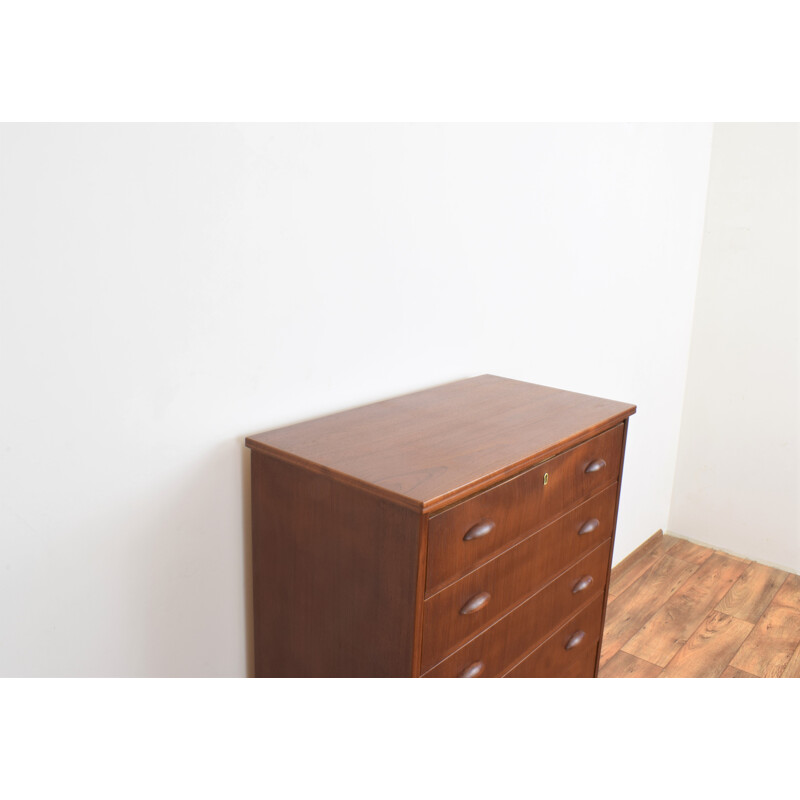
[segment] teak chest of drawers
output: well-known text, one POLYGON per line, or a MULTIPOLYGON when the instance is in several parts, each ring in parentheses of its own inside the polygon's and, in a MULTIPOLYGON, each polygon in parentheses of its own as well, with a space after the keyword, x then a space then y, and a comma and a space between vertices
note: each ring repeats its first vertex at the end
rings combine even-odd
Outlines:
POLYGON ((595 677, 606 602, 628 418, 636 406, 487 375, 460 381, 250 437, 252 485, 255 666, 257 676, 595 677))

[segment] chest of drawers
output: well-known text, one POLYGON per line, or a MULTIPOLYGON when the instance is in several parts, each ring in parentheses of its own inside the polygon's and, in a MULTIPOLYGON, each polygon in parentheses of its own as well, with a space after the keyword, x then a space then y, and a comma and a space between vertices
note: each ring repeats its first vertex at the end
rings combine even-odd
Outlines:
POLYGON ((596 673, 605 608, 628 420, 636 406, 492 376, 483 375, 249 437, 252 484, 253 609, 256 675, 266 677, 342 676, 359 677, 593 677, 596 673))

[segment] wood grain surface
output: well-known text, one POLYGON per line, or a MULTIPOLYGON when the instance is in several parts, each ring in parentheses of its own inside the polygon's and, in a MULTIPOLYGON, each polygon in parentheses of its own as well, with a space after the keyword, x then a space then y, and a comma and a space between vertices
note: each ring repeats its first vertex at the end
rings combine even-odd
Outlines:
POLYGON ((747 562, 719 553, 713 553, 673 595, 623 647, 626 652, 664 667, 685 643, 707 614, 739 577, 747 566, 747 562))
POLYGON ((602 678, 655 678, 661 674, 662 668, 619 650, 615 655, 608 660, 603 669, 602 678))
POLYGON ((671 659, 660 677, 691 677, 708 678, 719 677, 726 666, 752 630, 752 624, 715 610, 708 613, 700 625, 671 659))
POLYGON ((749 673, 735 668, 730 666, 727 666, 719 677, 724 678, 755 678, 759 677, 749 673))
POLYGON ((800 678, 800 643, 799 643, 787 665, 781 675, 782 678, 800 678))
POLYGON ((609 591, 610 595, 617 596, 626 589, 659 560, 669 547, 676 541, 673 537, 664 535, 660 529, 613 569, 609 591))
POLYGON ((510 678, 589 677, 593 675, 601 621, 602 597, 600 596, 568 621, 530 654, 513 667, 505 676, 510 678), (570 649, 569 641, 582 634, 579 644, 570 649))
POLYGON ((786 572, 757 563, 753 561, 717 605, 717 609, 724 613, 753 623, 757 622, 788 576, 786 572))
POLYGON ((252 462, 255 676, 259 677, 398 677, 414 675, 415 613, 418 581, 420 517, 411 510, 298 467, 260 453, 253 453, 252 462))
POLYGON ((636 411, 635 406, 489 375, 482 375, 248 437, 245 444, 252 449, 321 472, 415 508, 431 512, 534 465, 623 421, 636 411))
MULTIPOLYGON (((616 498, 615 485, 599 496, 596 503, 590 502, 567 514, 434 595, 425 600, 422 667, 431 666, 482 627, 487 626, 523 599, 532 594, 573 563, 609 539, 613 531, 613 515, 616 498), (485 592, 491 597, 480 611, 472 614, 461 613, 462 608, 475 596, 485 592), (589 533, 582 535, 578 533, 582 522, 596 515, 604 521, 589 533)), ((593 588, 602 590, 607 580, 607 564, 593 568, 593 574, 586 574, 595 583, 593 588)))
POLYGON ((731 665, 761 677, 781 677, 794 655, 800 641, 800 576, 790 574, 786 579, 736 655, 731 661, 731 665))
MULTIPOLYGON (((493 554, 565 513, 587 498, 592 497, 583 511, 574 510, 575 534, 586 524, 590 529, 593 518, 608 535, 614 530, 618 479, 621 465, 624 425, 620 425, 540 465, 431 517, 429 524, 429 539, 427 585, 429 595, 448 581, 460 576, 493 554), (465 535, 481 522, 493 523, 491 533, 476 540, 465 541, 465 535), (586 473, 586 465, 599 458, 606 464, 602 472, 586 473)), ((593 532, 589 538, 596 538, 593 532)))
POLYGON ((610 585, 626 587, 609 603, 599 677, 800 677, 800 576, 673 537, 655 534, 613 570, 610 585), (672 573, 679 585, 658 603, 654 598, 653 576, 660 574, 663 579, 672 573), (648 618, 637 628, 636 612, 648 618), (675 564, 683 564, 687 574, 681 575, 675 564))
POLYGON ((537 642, 549 635, 564 619, 570 616, 589 601, 601 596, 605 585, 610 543, 607 539, 603 544, 566 570, 531 597, 522 603, 428 672, 428 677, 454 677, 459 675, 471 664, 480 662, 485 665, 481 677, 494 677, 500 675, 537 642), (597 579, 584 591, 575 594, 574 587, 585 575, 593 575, 597 579))
POLYGON ((697 564, 691 564, 665 555, 645 573, 608 605, 600 661, 600 668, 636 634, 663 605, 666 599, 673 595, 698 568, 697 564))
POLYGON ((674 558, 678 558, 691 563, 701 564, 710 557, 713 551, 706 547, 691 542, 687 540, 678 539, 674 539, 672 546, 668 548, 666 552, 674 558))

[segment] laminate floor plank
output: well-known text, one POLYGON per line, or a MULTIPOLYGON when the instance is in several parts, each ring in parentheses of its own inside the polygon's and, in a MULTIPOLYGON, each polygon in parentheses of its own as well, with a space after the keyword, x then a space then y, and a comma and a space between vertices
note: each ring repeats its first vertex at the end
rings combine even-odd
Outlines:
POLYGON ((705 678, 719 677, 753 628, 753 624, 725 614, 716 610, 710 611, 697 629, 669 662, 661 674, 664 678, 690 677, 705 678))
POLYGON ((782 678, 800 678, 800 646, 799 644, 792 657, 781 675, 782 678))
POLYGON ((755 624, 768 606, 790 573, 755 562, 751 562, 745 571, 721 600, 716 607, 721 612, 755 624))
POLYGON ((743 644, 730 663, 734 667, 750 672, 760 677, 780 677, 791 663, 794 664, 794 655, 800 643, 800 576, 790 574, 785 580, 743 644))
POLYGON ((692 564, 663 554, 652 566, 624 591, 617 596, 607 609, 600 663, 601 669, 622 647, 661 607, 699 568, 697 564, 692 564))
POLYGON ((678 541, 675 537, 661 534, 653 537, 624 560, 612 569, 610 584, 610 594, 618 596, 629 587, 646 572, 658 561, 668 548, 678 541))
POLYGON ((598 677, 721 677, 725 678, 800 677, 800 576, 668 535, 656 534, 613 569, 598 677))
POLYGON ((662 671, 661 668, 648 662, 630 655, 620 650, 612 657, 600 671, 599 677, 606 678, 654 678, 659 676, 662 671))
POLYGON ((666 551, 670 556, 694 563, 699 565, 703 563, 714 553, 713 549, 690 542, 687 540, 675 539, 673 544, 666 551))
POLYGON ((720 676, 722 678, 757 678, 758 676, 752 674, 735 668, 730 666, 727 666, 720 676))
POLYGON ((665 667, 697 629, 707 614, 727 592, 744 571, 749 562, 714 551, 700 566, 683 562, 695 568, 695 572, 621 648, 628 653, 660 666, 665 667))

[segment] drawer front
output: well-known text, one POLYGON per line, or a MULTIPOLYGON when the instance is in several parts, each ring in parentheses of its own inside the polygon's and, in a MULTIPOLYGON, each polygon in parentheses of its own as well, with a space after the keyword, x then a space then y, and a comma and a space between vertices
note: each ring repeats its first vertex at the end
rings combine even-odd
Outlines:
POLYGON ((617 486, 616 482, 603 491, 446 588, 424 601, 422 652, 422 670, 427 669, 549 581, 572 563, 610 537, 613 531, 617 486))
POLYGON ((503 677, 560 678, 592 678, 594 674, 602 615, 602 595, 577 614, 503 677))
POLYGON ((620 425, 523 473, 431 517, 429 522, 426 591, 430 595, 505 548, 512 542, 541 527, 585 498, 618 479, 621 456, 624 425, 620 425))
POLYGON ((594 596, 593 609, 598 605, 601 611, 610 553, 611 541, 607 540, 518 607, 425 674, 424 677, 496 677, 501 675, 527 651, 594 596), (579 585, 588 577, 593 578, 584 590, 579 585))

